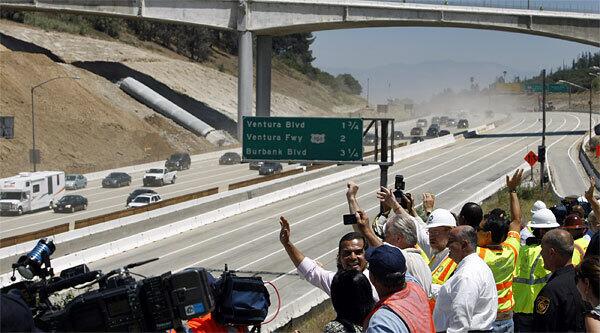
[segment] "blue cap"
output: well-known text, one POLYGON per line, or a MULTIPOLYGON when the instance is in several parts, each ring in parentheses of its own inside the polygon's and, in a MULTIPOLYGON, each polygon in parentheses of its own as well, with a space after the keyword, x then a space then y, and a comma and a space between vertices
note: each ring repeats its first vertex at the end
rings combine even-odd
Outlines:
POLYGON ((368 248, 366 254, 366 259, 369 264, 369 271, 379 277, 387 275, 391 273, 399 273, 406 274, 406 261, 403 254, 399 248, 387 245, 383 245, 375 248, 368 248))

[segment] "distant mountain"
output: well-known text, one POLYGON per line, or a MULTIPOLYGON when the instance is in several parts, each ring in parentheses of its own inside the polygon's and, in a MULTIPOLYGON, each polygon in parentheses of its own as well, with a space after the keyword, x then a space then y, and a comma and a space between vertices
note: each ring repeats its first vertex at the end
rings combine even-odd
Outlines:
POLYGON ((503 71, 507 71, 506 81, 512 81, 514 76, 519 76, 521 79, 539 74, 536 70, 523 70, 500 64, 480 62, 466 63, 446 60, 442 61, 426 62, 415 64, 407 64, 399 63, 380 66, 367 69, 336 68, 330 67, 322 69, 334 75, 345 73, 351 74, 363 85, 363 95, 366 95, 368 78, 370 83, 370 94, 369 99, 371 104, 384 103, 387 98, 410 98, 416 101, 426 101, 434 94, 440 92, 446 88, 451 88, 454 92, 470 88, 470 80, 472 76, 481 89, 489 86, 497 77, 503 75, 503 71))

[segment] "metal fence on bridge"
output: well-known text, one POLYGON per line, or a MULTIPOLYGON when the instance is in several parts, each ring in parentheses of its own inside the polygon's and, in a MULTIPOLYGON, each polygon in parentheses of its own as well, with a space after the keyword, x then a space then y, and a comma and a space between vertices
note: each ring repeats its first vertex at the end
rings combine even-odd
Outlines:
POLYGON ((571 12, 588 13, 600 13, 600 1, 596 0, 385 0, 383 1, 417 4, 444 5, 453 6, 487 7, 496 8, 525 9, 537 10, 571 12))

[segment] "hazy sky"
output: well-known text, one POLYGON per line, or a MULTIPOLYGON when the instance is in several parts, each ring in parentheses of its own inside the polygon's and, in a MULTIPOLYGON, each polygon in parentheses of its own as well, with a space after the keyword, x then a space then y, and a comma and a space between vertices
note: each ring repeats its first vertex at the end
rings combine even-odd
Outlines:
POLYGON ((413 64, 422 62, 452 60, 459 62, 492 62, 528 71, 533 69, 536 73, 543 68, 549 69, 558 67, 564 62, 568 64, 583 51, 596 52, 600 49, 591 46, 552 38, 521 34, 486 30, 447 28, 404 27, 402 28, 372 28, 315 32, 316 40, 312 46, 313 54, 317 59, 312 63, 320 68, 348 68, 365 69, 395 63, 413 64))

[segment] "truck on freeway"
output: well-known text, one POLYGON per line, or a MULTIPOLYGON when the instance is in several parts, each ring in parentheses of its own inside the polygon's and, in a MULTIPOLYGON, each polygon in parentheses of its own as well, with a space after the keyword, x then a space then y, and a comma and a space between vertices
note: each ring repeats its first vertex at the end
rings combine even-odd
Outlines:
POLYGON ((162 186, 167 183, 171 183, 171 184, 175 183, 176 175, 177 171, 170 171, 166 168, 153 168, 145 172, 143 179, 143 186, 162 186))
POLYGON ((65 186, 65 174, 61 171, 41 171, 39 172, 22 172, 15 176, 6 178, 0 179, 0 214, 12 214, 21 215, 26 212, 29 212, 44 208, 52 209, 55 203, 64 194, 65 186))

